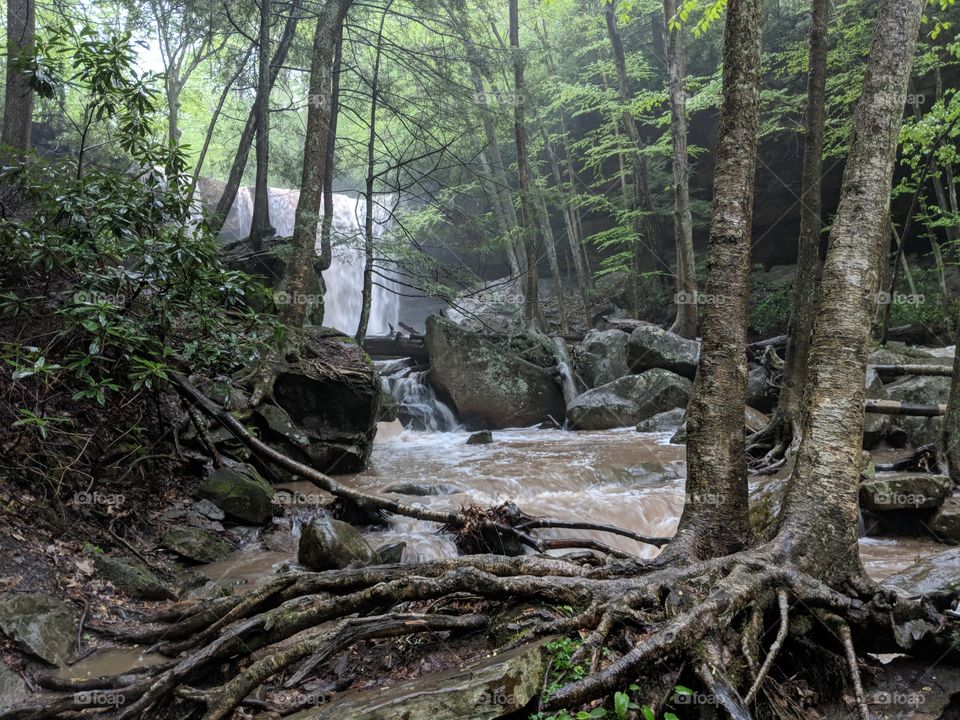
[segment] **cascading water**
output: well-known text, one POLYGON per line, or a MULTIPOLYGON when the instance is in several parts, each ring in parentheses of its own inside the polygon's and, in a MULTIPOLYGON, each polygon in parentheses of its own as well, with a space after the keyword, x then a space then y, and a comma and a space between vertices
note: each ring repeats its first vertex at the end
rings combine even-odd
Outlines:
POLYGON ((398 408, 398 418, 406 429, 436 432, 449 432, 458 429, 459 424, 453 410, 436 397, 436 393, 429 381, 427 371, 417 369, 410 358, 396 360, 376 361, 384 390, 396 401, 398 408))
MULTIPOLYGON (((362 305, 362 290, 364 261, 363 240, 363 226, 366 209, 365 197, 336 193, 333 195, 332 260, 330 268, 323 273, 326 289, 324 296, 324 324, 351 334, 357 329, 362 305)), ((396 283, 389 278, 391 268, 380 265, 373 286, 370 317, 367 330, 368 335, 387 335, 398 325, 399 297, 394 291, 396 283)), ((269 188, 270 221, 279 237, 288 237, 293 235, 296 208, 299 198, 299 190, 269 188)), ((226 238, 240 239, 248 236, 253 212, 253 193, 251 188, 244 187, 239 190, 220 234, 226 238)), ((396 196, 377 196, 374 214, 374 243, 378 242, 391 227, 391 206, 396 202, 396 196)))

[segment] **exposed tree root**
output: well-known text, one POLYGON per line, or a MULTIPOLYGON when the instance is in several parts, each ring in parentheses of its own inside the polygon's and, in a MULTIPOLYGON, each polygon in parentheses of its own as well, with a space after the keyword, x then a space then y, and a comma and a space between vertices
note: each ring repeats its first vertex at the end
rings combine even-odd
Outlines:
POLYGON ((745 717, 790 640, 788 608, 829 618, 841 641, 834 649, 846 658, 861 714, 865 704, 853 643, 854 635, 869 639, 870 648, 896 649, 894 623, 914 617, 936 618, 945 631, 949 620, 930 606, 891 604, 891 598, 863 580, 851 583, 849 593, 835 590, 790 564, 776 546, 770 545, 705 562, 651 569, 633 562, 591 567, 556 558, 479 555, 407 566, 383 566, 285 576, 241 598, 215 603, 213 609, 182 602, 179 617, 169 612, 156 615, 145 625, 90 626, 118 638, 123 630, 136 639, 165 640, 160 651, 177 656, 170 663, 115 677, 80 683, 47 682, 45 686, 60 691, 97 690, 92 696, 49 695, 13 709, 10 718, 57 717, 92 708, 107 708, 119 693, 126 701, 113 715, 120 718, 144 718, 180 702, 197 717, 226 718, 260 685, 271 680, 296 689, 334 656, 363 640, 433 632, 469 633, 484 629, 492 619, 469 610, 463 595, 491 601, 504 610, 531 603, 574 608, 572 617, 547 612, 514 645, 542 636, 577 633, 585 638, 573 661, 590 661, 591 674, 562 687, 541 703, 544 712, 582 706, 626 687, 658 663, 690 667, 731 717, 745 717), (762 639, 772 596, 780 612, 770 619, 777 636, 764 652, 762 639), (747 655, 750 677, 739 676, 732 659, 747 655), (185 628, 197 628, 198 618, 215 618, 204 631, 187 634, 185 628), (241 668, 223 678, 217 672, 226 665, 241 668), (765 652, 762 666, 750 656, 765 652), (623 641, 637 638, 625 651, 623 641))

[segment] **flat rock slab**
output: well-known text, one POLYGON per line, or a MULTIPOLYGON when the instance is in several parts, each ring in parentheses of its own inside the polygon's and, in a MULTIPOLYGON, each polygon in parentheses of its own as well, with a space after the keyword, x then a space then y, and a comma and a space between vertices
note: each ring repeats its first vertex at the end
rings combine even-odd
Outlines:
POLYGON ((342 720, 346 718, 361 718, 367 720, 492 720, 524 708, 537 694, 542 686, 546 662, 541 642, 475 661, 459 668, 401 683, 390 688, 382 687, 374 690, 344 693, 329 704, 302 711, 290 716, 290 720, 342 720))
POLYGON ((960 593, 960 548, 955 547, 921 559, 906 570, 888 577, 883 583, 900 589, 913 596, 930 595, 951 595, 960 593))
POLYGON ((0 629, 23 649, 52 665, 63 666, 71 659, 77 635, 77 613, 71 604, 61 599, 45 593, 7 593, 0 596, 0 629))
POLYGON ((952 490, 952 481, 946 476, 922 473, 892 473, 878 475, 861 483, 859 495, 861 507, 876 512, 885 512, 901 510, 929 509, 939 507, 952 490))

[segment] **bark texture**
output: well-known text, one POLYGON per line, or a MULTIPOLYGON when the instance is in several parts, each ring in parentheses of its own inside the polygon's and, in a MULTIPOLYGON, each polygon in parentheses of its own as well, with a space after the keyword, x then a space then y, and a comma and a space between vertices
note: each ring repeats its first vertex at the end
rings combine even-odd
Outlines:
POLYGON ((817 281, 820 269, 821 201, 821 181, 826 99, 828 0, 812 0, 806 111, 805 143, 800 204, 801 218, 796 275, 793 287, 782 384, 777 409, 768 426, 750 441, 769 449, 764 464, 774 463, 781 454, 788 457, 795 453, 799 443, 802 424, 801 411, 807 377, 808 357, 816 307, 817 281))
POLYGON ((260 0, 259 51, 258 84, 254 107, 256 118, 256 171, 254 201, 250 232, 250 242, 254 248, 261 249, 263 237, 274 234, 275 230, 270 223, 268 185, 269 176, 270 96, 272 84, 270 80, 270 48, 271 0, 260 0))
POLYGON ((24 65, 32 59, 35 48, 35 0, 7 0, 7 50, 4 113, 2 135, 2 144, 11 147, 15 154, 22 158, 31 148, 32 115, 34 102, 34 93, 29 84, 24 65))
POLYGON ((294 231, 291 241, 291 251, 285 270, 283 282, 285 289, 292 300, 281 308, 281 319, 290 326, 303 327, 309 306, 322 305, 322 297, 309 298, 311 280, 315 273, 314 264, 324 182, 327 171, 327 152, 332 94, 332 68, 339 29, 354 0, 327 0, 318 16, 314 37, 309 90, 309 105, 299 199, 296 211, 294 231))
POLYGON ((664 0, 666 60, 671 117, 672 155, 674 187, 674 231, 676 251, 676 316, 671 331, 687 338, 695 338, 697 331, 697 308, 694 252, 689 187, 689 166, 687 144, 688 127, 684 81, 686 73, 683 27, 677 26, 671 27, 671 20, 677 15, 677 0, 664 0))
POLYGON ((514 84, 514 125, 517 162, 518 185, 521 203, 520 226, 525 254, 525 265, 523 269, 525 274, 524 320, 528 326, 537 326, 541 315, 539 304, 539 284, 537 238, 535 224, 535 210, 530 188, 529 165, 524 110, 524 63, 519 44, 518 0, 509 0, 509 39, 513 60, 514 84))
POLYGON ((713 210, 708 250, 707 303, 702 304, 703 326, 701 353, 688 414, 688 471, 685 506, 678 530, 679 549, 700 558, 737 550, 750 543, 751 533, 747 517, 747 492, 743 420, 747 383, 746 345, 751 231, 759 115, 762 0, 731 0, 727 10, 723 66, 723 97, 715 168, 713 210))
POLYGON ((872 317, 875 304, 896 150, 924 0, 881 0, 875 32, 861 99, 857 106, 838 210, 833 224, 821 283, 809 363, 805 415, 797 462, 785 503, 781 539, 791 548, 801 567, 815 564, 825 580, 858 571, 858 491, 863 424, 866 370, 872 317))

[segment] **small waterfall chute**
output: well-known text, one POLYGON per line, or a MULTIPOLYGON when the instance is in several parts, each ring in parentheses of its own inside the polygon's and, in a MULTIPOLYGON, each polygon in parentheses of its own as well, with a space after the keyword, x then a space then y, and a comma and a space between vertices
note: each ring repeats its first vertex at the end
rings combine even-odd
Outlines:
POLYGON ((458 429, 460 425, 454 412, 449 406, 438 398, 434 389, 429 380, 428 371, 417 368, 411 358, 393 360, 376 361, 384 390, 396 401, 398 409, 398 418, 406 429, 436 432, 450 432, 458 429))

